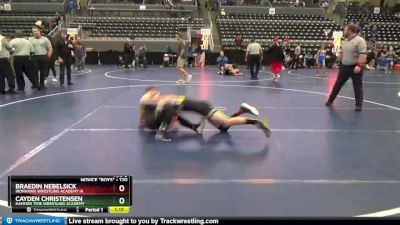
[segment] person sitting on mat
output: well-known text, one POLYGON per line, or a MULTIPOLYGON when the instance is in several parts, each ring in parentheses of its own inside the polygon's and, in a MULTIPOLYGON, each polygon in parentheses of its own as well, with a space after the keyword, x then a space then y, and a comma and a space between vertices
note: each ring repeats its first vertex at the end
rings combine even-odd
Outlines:
MULTIPOLYGON (((245 113, 248 113, 259 116, 259 112, 255 107, 251 106, 246 103, 242 103, 239 109, 234 114, 229 117, 223 112, 215 108, 207 101, 194 100, 178 95, 163 95, 156 87, 152 86, 147 88, 145 93, 140 100, 141 105, 151 106, 155 107, 156 119, 158 114, 162 120, 156 134, 156 140, 168 141, 172 140, 167 135, 167 130, 171 123, 173 118, 177 116, 181 112, 193 112, 199 114, 208 120, 211 124, 222 132, 227 132, 231 126, 249 124, 254 125, 263 130, 266 136, 270 137, 271 132, 269 122, 267 119, 256 119, 240 116, 245 113)), ((141 117, 145 115, 141 112, 141 117)))
POLYGON ((225 56, 223 51, 221 51, 220 54, 220 56, 218 56, 216 61, 217 63, 217 67, 221 69, 221 68, 225 67, 223 66, 229 62, 229 59, 225 56))

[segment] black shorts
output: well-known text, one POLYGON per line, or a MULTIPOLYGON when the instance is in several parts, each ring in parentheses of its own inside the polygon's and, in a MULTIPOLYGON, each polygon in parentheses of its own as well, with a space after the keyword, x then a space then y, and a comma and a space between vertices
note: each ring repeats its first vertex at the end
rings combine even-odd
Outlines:
POLYGON ((229 75, 233 76, 234 74, 229 70, 225 70, 225 75, 229 75))
POLYGON ((151 120, 153 121, 145 121, 145 123, 144 124, 146 128, 155 130, 159 128, 161 124, 161 121, 151 120))
POLYGON ((210 117, 214 109, 209 102, 205 101, 197 100, 185 99, 182 104, 181 107, 182 107, 181 110, 184 111, 188 111, 195 112, 205 117, 210 117))
POLYGON ((155 110, 153 113, 145 115, 145 126, 150 129, 158 129, 160 126, 162 122, 169 123, 171 123, 173 117, 177 116, 179 112, 179 106, 170 104, 166 104, 161 111, 157 113, 157 116, 155 110))
POLYGON ((144 125, 146 128, 153 129, 158 129, 160 125, 162 120, 161 119, 159 115, 157 119, 154 110, 153 112, 144 114, 144 125))

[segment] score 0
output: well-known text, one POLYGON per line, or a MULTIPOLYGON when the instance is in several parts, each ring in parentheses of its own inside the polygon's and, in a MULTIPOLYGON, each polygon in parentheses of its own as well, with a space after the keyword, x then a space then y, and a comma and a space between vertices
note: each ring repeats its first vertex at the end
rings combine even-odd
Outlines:
MULTIPOLYGON (((118 187, 118 193, 123 194, 125 192, 126 188, 127 187, 123 184, 120 184, 118 187)), ((118 199, 118 203, 121 205, 124 205, 125 203, 125 197, 121 197, 118 199)))
POLYGON ((113 206, 109 206, 109 213, 118 213, 116 214, 123 213, 129 213, 130 209, 129 205, 130 206, 132 205, 131 198, 131 181, 130 177, 117 177, 116 181, 114 188, 114 193, 115 197, 114 200, 114 204, 113 206))
POLYGON ((117 177, 114 190, 115 190, 115 194, 119 195, 116 202, 114 202, 118 205, 131 205, 130 201, 131 199, 130 195, 131 193, 130 187, 131 188, 130 183, 131 185, 129 177, 117 177))

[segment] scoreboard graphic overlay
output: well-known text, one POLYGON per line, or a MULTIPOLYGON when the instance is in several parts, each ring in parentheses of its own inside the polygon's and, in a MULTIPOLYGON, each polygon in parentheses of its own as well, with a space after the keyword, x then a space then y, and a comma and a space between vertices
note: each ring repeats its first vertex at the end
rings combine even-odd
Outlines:
POLYGON ((132 180, 132 176, 8 176, 8 205, 12 208, 12 212, 34 213, 43 212, 63 212, 86 213, 125 213, 129 212, 129 208, 132 204, 132 189, 131 184, 132 180))

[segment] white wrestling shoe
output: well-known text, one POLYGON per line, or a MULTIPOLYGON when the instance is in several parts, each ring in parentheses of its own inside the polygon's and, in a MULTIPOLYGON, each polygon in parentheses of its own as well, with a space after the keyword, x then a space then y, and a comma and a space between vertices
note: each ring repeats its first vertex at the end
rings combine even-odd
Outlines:
POLYGON ((259 115, 259 111, 254 107, 249 105, 249 104, 246 103, 242 103, 240 109, 243 113, 249 113, 257 116, 259 115))
POLYGON ((193 76, 191 74, 187 74, 186 78, 186 82, 190 82, 191 81, 193 76))
POLYGON ((180 79, 176 81, 176 84, 184 84, 185 82, 185 80, 181 79, 180 79))

